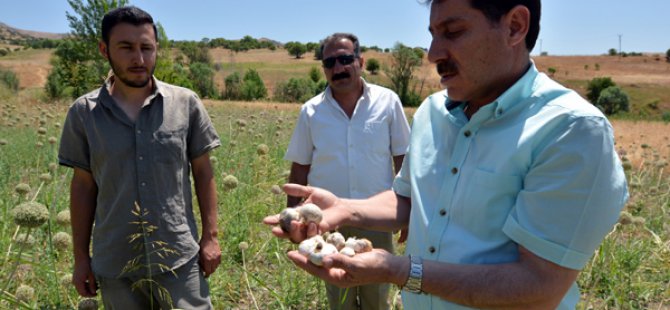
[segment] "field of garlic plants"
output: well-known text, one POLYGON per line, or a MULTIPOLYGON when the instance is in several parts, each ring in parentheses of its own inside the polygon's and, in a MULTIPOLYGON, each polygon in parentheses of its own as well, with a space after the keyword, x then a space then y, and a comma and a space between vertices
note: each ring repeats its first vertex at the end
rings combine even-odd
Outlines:
MULTIPOLYGON (((220 243, 222 251, 222 265, 208 280, 215 309, 327 309, 324 286, 320 282, 293 266, 286 257, 285 252, 296 247, 285 240, 276 239, 261 221, 266 215, 280 212, 285 207, 285 198, 278 186, 285 183, 289 166, 282 158, 291 134, 299 106, 294 104, 215 102, 207 101, 207 108, 221 138, 222 146, 211 153, 218 186, 220 243)), ((81 300, 70 283, 72 262, 68 206, 71 169, 58 166, 56 157, 61 128, 68 103, 45 103, 19 96, 0 101, 0 285, 0 309, 79 309, 95 306, 95 300, 81 300)), ((584 295, 579 309, 670 309, 670 191, 666 164, 668 151, 655 146, 634 144, 619 147, 624 152, 649 156, 647 161, 624 161, 630 185, 631 198, 620 220, 578 279, 584 295)), ((390 297, 395 308, 403 309, 395 289, 390 297)), ((128 206, 128 212, 133 212, 133 206, 128 206)))

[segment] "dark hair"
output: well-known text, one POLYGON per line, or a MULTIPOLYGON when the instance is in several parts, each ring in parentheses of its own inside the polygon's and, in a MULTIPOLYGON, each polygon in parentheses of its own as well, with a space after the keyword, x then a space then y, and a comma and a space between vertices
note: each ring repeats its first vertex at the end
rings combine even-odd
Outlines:
MULTIPOLYGON (((541 0, 470 0, 470 3, 473 8, 482 12, 492 24, 498 24, 502 16, 507 13, 517 5, 521 5, 527 7, 530 13, 530 21, 529 30, 525 39, 525 43, 528 51, 532 51, 535 46, 540 30, 541 4, 541 0)), ((426 0, 425 4, 431 4, 433 0, 426 0)), ((440 0, 436 0, 438 3, 440 0)))
POLYGON ((156 41, 158 41, 158 37, 156 25, 154 23, 153 19, 150 14, 134 6, 124 6, 111 10, 105 14, 102 20, 102 38, 105 43, 109 45, 109 36, 113 27, 121 23, 128 23, 137 26, 145 24, 151 24, 153 27, 156 41))
POLYGON ((323 55, 323 52, 326 46, 331 43, 339 40, 344 39, 350 40, 353 44, 354 48, 354 56, 359 57, 360 55, 360 46, 358 38, 354 34, 348 33, 334 33, 321 41, 320 48, 320 55, 323 55))

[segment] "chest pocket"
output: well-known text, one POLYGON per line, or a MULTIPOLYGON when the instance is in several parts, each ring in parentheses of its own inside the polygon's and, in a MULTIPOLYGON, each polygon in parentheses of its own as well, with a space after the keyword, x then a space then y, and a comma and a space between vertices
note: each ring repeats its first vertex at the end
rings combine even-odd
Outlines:
POLYGON ((372 151, 373 150, 376 152, 382 152, 390 149, 390 136, 388 127, 385 121, 371 121, 364 123, 362 129, 362 133, 360 136, 361 140, 356 142, 371 146, 372 151))
POLYGON ((158 131, 153 134, 154 138, 153 145, 156 162, 166 164, 175 164, 180 163, 184 160, 185 144, 185 130, 176 130, 172 131, 158 131))
POLYGON ((473 174, 471 181, 467 185, 467 189, 457 204, 457 210, 455 210, 454 219, 462 222, 465 227, 482 227, 484 224, 492 230, 484 233, 502 233, 501 229, 510 211, 514 205, 518 194, 522 187, 522 180, 521 176, 496 174, 478 169, 476 169, 473 174))

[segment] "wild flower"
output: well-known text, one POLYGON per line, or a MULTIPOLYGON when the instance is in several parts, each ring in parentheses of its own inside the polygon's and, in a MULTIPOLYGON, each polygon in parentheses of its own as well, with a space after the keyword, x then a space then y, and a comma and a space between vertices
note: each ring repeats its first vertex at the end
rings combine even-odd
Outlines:
POLYGON ((49 217, 49 213, 47 208, 43 204, 35 202, 27 202, 19 205, 15 207, 12 211, 12 215, 16 224, 23 227, 32 228, 38 227, 45 223, 49 217))
POLYGON ((70 210, 64 210, 62 211, 60 211, 56 216, 56 223, 62 226, 69 226, 71 222, 70 210))
POLYGON ((72 243, 72 238, 68 233, 64 232, 57 232, 53 237, 53 241, 54 247, 58 250, 63 251, 67 250, 71 247, 72 243))
POLYGON ((52 179, 52 177, 50 173, 44 173, 39 176, 40 181, 47 183, 51 181, 52 179))
POLYGON ((265 144, 260 144, 257 146, 257 150, 256 150, 258 155, 265 155, 269 153, 269 147, 265 144))
POLYGON ((270 192, 275 195, 279 195, 283 193, 283 192, 280 186, 278 185, 274 185, 270 188, 270 192))
POLYGON ((243 127, 247 126, 247 124, 246 120, 242 119, 238 119, 237 121, 236 119, 236 123, 239 127, 243 127))
POLYGON ((34 298, 35 292, 34 288, 24 284, 22 284, 16 289, 15 296, 18 301, 27 302, 25 303, 31 302, 34 298))
POLYGON ((43 127, 39 127, 37 131, 38 134, 41 135, 45 135, 47 133, 47 129, 43 127))
POLYGON ((16 193, 21 194, 19 195, 24 195, 30 192, 31 190, 30 186, 28 184, 24 183, 20 183, 16 185, 14 189, 16 193))
POLYGON ((19 234, 18 234, 15 239, 17 244, 20 246, 31 246, 35 243, 35 239, 32 235, 23 233, 19 234))
POLYGON ((96 299, 92 298, 84 298, 79 301, 77 307, 78 310, 97 310, 98 308, 98 303, 96 299))
POLYGON ((213 164, 217 164, 218 162, 218 158, 215 156, 210 156, 210 162, 213 164))
POLYGON ((231 175, 228 175, 223 178, 222 182, 224 189, 229 190, 235 189, 239 184, 238 180, 235 176, 231 175))
POLYGON ((9 142, 5 139, 0 139, 0 145, 7 145, 8 143, 9 142))
POLYGON ((34 145, 38 148, 40 148, 44 146, 45 145, 41 142, 38 142, 34 145))
POLYGON ((72 274, 70 273, 67 274, 60 277, 59 282, 62 286, 70 286, 72 283, 72 274))
POLYGON ((618 222, 622 225, 628 225, 632 223, 633 223, 633 217, 630 213, 626 211, 622 211, 620 214, 620 216, 618 222))
POLYGON ((53 163, 49 163, 48 168, 49 171, 53 173, 54 172, 57 170, 58 166, 58 165, 59 164, 51 162, 53 163))
POLYGON ((249 244, 247 242, 243 241, 239 243, 239 246, 238 244, 240 250, 243 251, 247 250, 249 248, 249 244))
POLYGON ((53 145, 57 142, 57 138, 52 136, 48 138, 48 140, 49 144, 53 145))

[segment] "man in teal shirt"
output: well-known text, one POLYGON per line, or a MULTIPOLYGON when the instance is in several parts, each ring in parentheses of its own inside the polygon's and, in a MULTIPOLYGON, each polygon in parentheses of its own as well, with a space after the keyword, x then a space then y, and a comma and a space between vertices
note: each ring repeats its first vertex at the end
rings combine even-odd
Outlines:
MULTIPOLYGON (((393 283, 403 287, 403 304, 406 309, 457 309, 480 308, 573 309, 580 296, 575 281, 579 273, 615 222, 627 198, 626 179, 614 148, 612 128, 603 114, 573 91, 566 89, 538 71, 529 56, 539 33, 540 1, 443 0, 431 2, 430 31, 433 37, 428 57, 436 66, 445 90, 426 99, 414 116, 409 151, 391 190, 364 200, 341 199, 322 189, 292 185, 284 186, 289 195, 302 196, 324 209, 324 220, 319 226, 294 224, 292 240, 300 240, 309 235, 343 226, 350 226, 392 231, 409 226, 406 256, 399 256, 377 249, 351 258, 338 254, 325 258, 323 269, 312 265, 298 252, 288 254, 297 265, 311 273, 342 287, 379 282, 393 283)), ((266 223, 275 224, 275 217, 267 217, 266 223)), ((286 236, 276 228, 272 231, 279 236, 286 236)))

